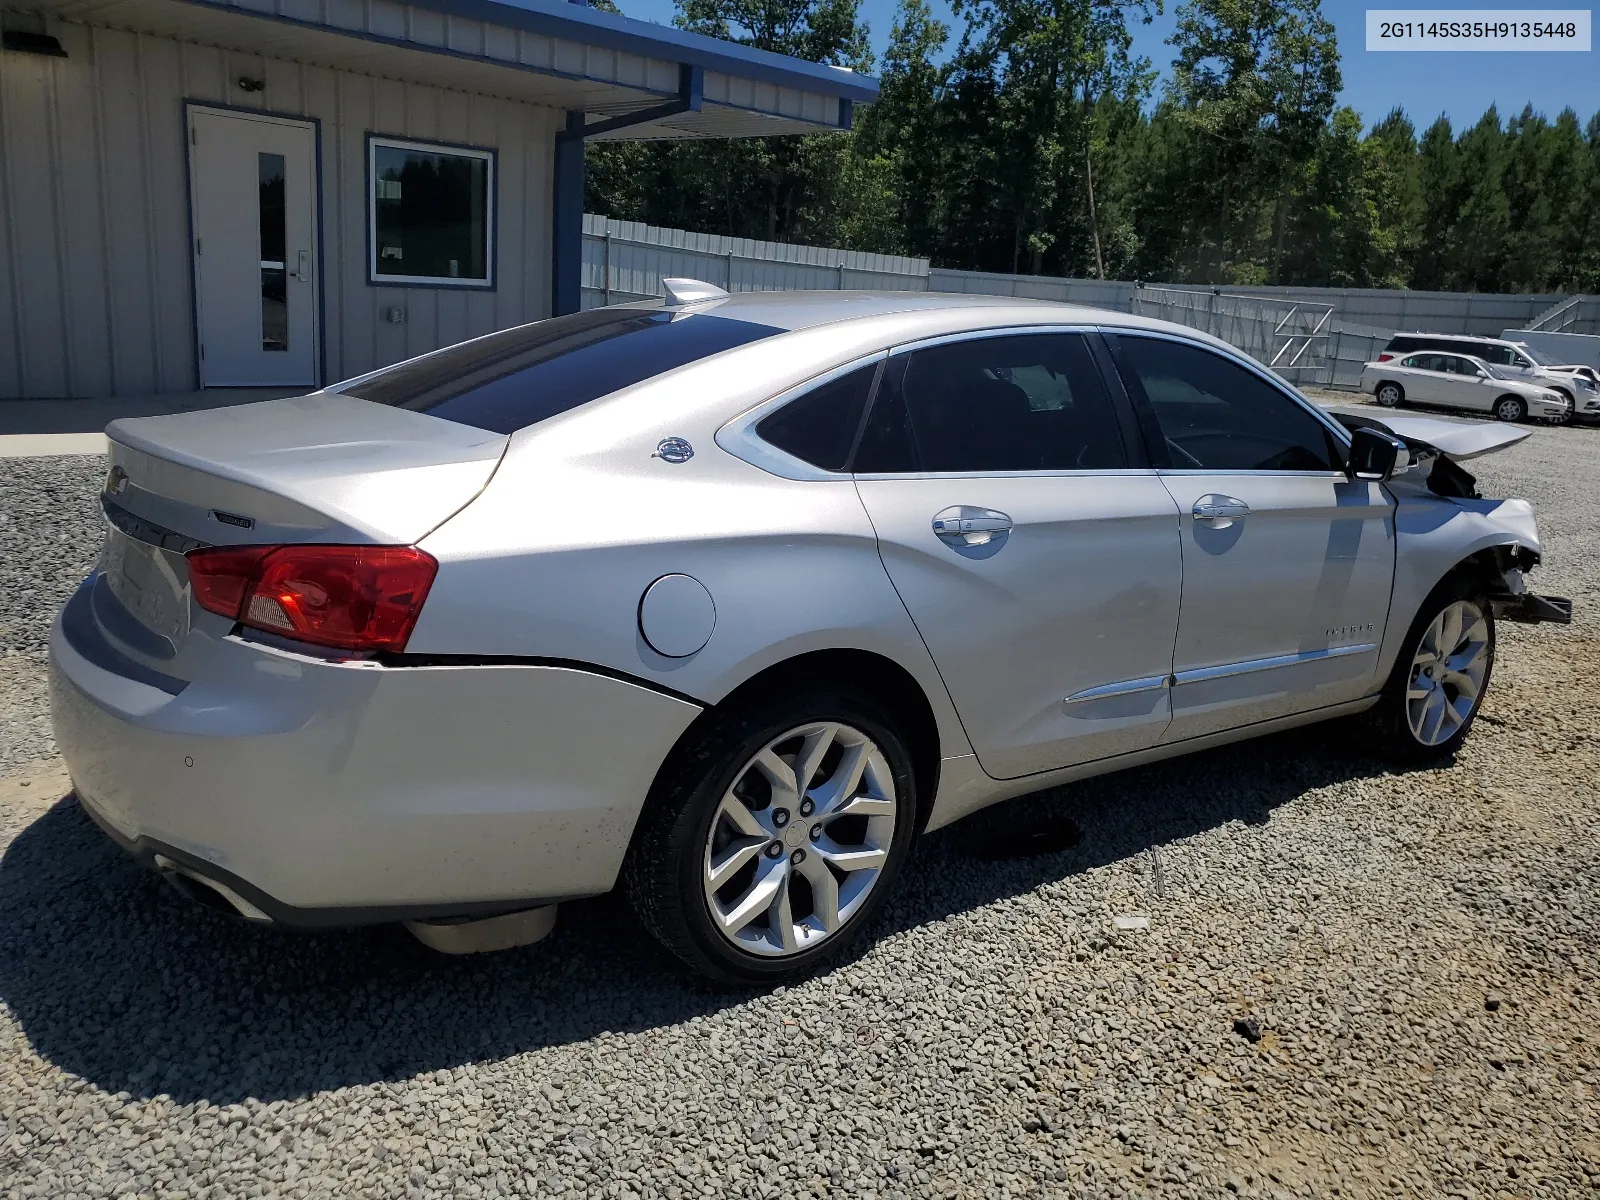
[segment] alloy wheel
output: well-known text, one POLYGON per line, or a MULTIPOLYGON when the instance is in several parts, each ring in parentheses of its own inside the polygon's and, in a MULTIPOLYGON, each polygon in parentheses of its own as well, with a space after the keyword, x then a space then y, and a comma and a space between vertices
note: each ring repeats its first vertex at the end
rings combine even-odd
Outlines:
POLYGON ((887 865, 899 812, 892 771, 883 753, 870 737, 848 724, 828 721, 798 726, 772 741, 747 761, 719 802, 712 820, 704 855, 703 888, 713 925, 740 950, 764 956, 787 956, 809 950, 841 929, 860 909, 887 865))
POLYGON ((1510 422, 1516 422, 1522 419, 1524 412, 1524 408, 1520 401, 1512 398, 1500 400, 1496 407, 1495 414, 1499 420, 1510 422))
POLYGON ((1490 664, 1490 628, 1482 610, 1472 601, 1458 600, 1445 607, 1428 626, 1415 650, 1406 696, 1406 715, 1412 735, 1424 746, 1436 746, 1450 739, 1473 714, 1481 695, 1490 664))
POLYGON ((1375 395, 1379 404, 1385 407, 1397 407, 1401 399, 1400 389, 1396 386, 1391 384, 1387 384, 1380 387, 1375 395))

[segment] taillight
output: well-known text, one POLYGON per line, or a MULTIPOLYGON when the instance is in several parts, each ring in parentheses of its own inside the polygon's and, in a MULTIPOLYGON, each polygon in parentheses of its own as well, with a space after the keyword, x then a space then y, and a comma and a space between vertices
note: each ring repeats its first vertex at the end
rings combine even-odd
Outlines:
POLYGON ((403 651, 438 569, 436 559, 415 547, 307 544, 210 548, 190 551, 187 558, 194 597, 201 607, 254 628, 319 645, 358 651, 403 651))
POLYGON ((1390 353, 1384 352, 1379 354, 1376 361, 1381 362, 1386 362, 1392 360, 1395 356, 1390 353))

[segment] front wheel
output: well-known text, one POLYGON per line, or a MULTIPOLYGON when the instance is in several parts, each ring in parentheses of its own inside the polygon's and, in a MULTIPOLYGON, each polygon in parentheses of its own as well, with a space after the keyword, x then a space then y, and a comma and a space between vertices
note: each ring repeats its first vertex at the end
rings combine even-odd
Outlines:
POLYGON ((1495 402, 1494 413, 1495 417, 1504 422, 1515 423, 1524 420, 1527 414, 1527 407, 1525 402, 1517 396, 1503 396, 1495 402))
POLYGON ((1486 601, 1464 581, 1448 581, 1428 597, 1416 616, 1373 714, 1383 746, 1392 756, 1412 762, 1449 758, 1464 744, 1486 693, 1494 663, 1496 636, 1494 617, 1486 601))
POLYGON ((625 880, 632 903, 646 927, 689 968, 722 984, 779 984, 802 976, 855 941, 880 910, 914 838, 917 799, 910 756, 890 714, 868 697, 821 686, 772 697, 712 718, 664 767, 630 850, 625 880))

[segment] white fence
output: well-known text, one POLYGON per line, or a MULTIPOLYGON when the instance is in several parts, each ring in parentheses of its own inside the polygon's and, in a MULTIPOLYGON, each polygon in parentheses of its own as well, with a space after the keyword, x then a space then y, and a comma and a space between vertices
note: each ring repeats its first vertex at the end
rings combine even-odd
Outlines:
POLYGON ((912 290, 1029 297, 1162 317, 1212 331, 1300 383, 1356 387, 1361 369, 1398 330, 1499 335, 1503 329, 1536 327, 1600 334, 1600 299, 1583 296, 1455 293, 1400 290, 1230 286, 1190 289, 1116 281, 1020 275, 936 268, 923 259, 703 234, 585 215, 583 232, 582 301, 585 308, 662 296, 661 279, 676 276, 700 279, 734 291, 771 290, 912 290))

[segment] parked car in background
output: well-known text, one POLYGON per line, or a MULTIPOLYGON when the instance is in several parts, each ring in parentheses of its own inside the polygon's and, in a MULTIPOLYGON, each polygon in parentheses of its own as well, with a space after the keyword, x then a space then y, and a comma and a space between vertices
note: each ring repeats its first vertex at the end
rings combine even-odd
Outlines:
POLYGON ((1547 354, 1526 343, 1482 336, 1417 333, 1395 334, 1376 361, 1385 362, 1420 350, 1437 350, 1477 358, 1498 369, 1503 376, 1540 384, 1559 393, 1568 400, 1573 415, 1600 418, 1600 384, 1572 372, 1584 364, 1559 364, 1547 354))
POLYGON ((54 732, 82 806, 116 841, 189 892, 256 922, 317 927, 404 921, 430 945, 458 949, 475 928, 500 946, 547 931, 558 902, 626 887, 639 921, 693 969, 726 983, 774 983, 806 972, 873 925, 917 836, 1010 796, 1315 721, 1366 712, 1372 737, 1328 736, 1362 757, 1377 743, 1412 761, 1448 757, 1466 740, 1492 676, 1497 620, 1570 621, 1570 604, 1531 593, 1525 578, 1542 554, 1530 504, 1483 500, 1456 461, 1521 441, 1526 430, 1404 417, 1336 419, 1230 345, 1196 330, 1136 316, 1011 298, 911 293, 741 293, 671 279, 667 302, 608 307, 507 329, 301 397, 110 424, 103 557, 55 622, 50 649, 54 732))
POLYGON ((1518 422, 1531 417, 1562 425, 1572 418, 1571 403, 1564 395, 1542 383, 1531 382, 1506 369, 1499 368, 1469 355, 1428 351, 1365 363, 1361 380, 1361 390, 1374 395, 1380 405, 1391 408, 1408 403, 1490 413, 1501 421, 1518 422))

